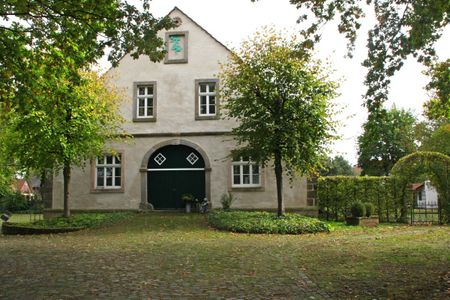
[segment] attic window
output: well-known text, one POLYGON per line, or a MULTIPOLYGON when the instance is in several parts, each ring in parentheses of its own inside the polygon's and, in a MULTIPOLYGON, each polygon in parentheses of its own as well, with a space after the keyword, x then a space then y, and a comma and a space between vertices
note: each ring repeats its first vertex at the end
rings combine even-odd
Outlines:
POLYGON ((179 32, 167 32, 165 37, 166 51, 167 51, 165 59, 165 64, 188 63, 188 31, 181 31, 179 32))

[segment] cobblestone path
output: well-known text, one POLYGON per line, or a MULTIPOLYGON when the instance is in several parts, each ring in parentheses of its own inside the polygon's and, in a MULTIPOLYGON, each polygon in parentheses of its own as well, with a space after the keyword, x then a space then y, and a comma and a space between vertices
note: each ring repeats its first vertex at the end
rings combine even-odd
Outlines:
POLYGON ((275 299, 322 299, 330 298, 313 283, 295 262, 294 256, 290 257, 283 246, 288 246, 292 250, 291 239, 283 240, 266 236, 241 235, 219 232, 208 229, 203 219, 174 215, 172 219, 162 225, 152 219, 152 215, 141 215, 126 223, 109 228, 67 234, 44 236, 0 236, 0 299, 275 299))

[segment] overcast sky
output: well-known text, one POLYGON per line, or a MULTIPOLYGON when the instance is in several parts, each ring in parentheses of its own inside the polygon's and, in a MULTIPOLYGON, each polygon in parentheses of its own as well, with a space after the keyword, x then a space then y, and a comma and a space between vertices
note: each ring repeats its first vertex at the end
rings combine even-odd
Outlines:
MULTIPOLYGON (((289 4, 289 0, 264 0, 254 3, 249 0, 154 0, 150 2, 151 12, 158 17, 165 16, 175 5, 179 8, 220 41, 231 48, 239 46, 242 40, 250 36, 264 25, 272 25, 281 30, 298 31, 301 25, 295 24, 300 12, 294 6, 289 4)), ((361 126, 367 117, 367 111, 362 106, 362 96, 365 92, 364 79, 367 70, 360 65, 367 53, 366 47, 367 31, 374 23, 369 10, 369 18, 364 22, 358 38, 356 50, 352 59, 344 58, 346 51, 346 41, 336 30, 335 24, 329 24, 324 28, 323 39, 318 48, 317 56, 322 59, 328 59, 336 71, 332 78, 341 78, 343 81, 339 90, 340 96, 334 101, 344 108, 342 113, 336 117, 343 125, 338 132, 343 138, 332 146, 333 154, 341 154, 354 165, 357 159, 356 137, 362 133, 361 126)), ((423 103, 428 97, 423 88, 429 80, 422 73, 423 67, 410 58, 403 68, 393 79, 388 103, 386 105, 390 108, 395 102, 396 108, 403 108, 411 110, 416 116, 421 116, 423 103)), ((448 27, 445 35, 437 45, 438 54, 442 60, 449 57, 448 44, 450 37, 450 31, 448 27)), ((140 1, 129 1, 141 6, 140 1)))

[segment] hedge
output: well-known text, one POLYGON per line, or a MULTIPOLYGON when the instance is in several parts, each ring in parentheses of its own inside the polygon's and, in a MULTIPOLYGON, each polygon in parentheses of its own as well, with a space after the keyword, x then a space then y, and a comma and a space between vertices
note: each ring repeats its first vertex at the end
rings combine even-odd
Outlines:
POLYGON ((330 176, 326 177, 319 177, 318 182, 317 191, 319 211, 320 216, 327 219, 342 220, 351 215, 350 208, 354 202, 364 202, 372 203, 375 207, 374 213, 378 215, 381 222, 396 222, 401 221, 401 217, 405 215, 406 209, 405 199, 412 199, 411 191, 393 176, 387 177, 366 176, 362 177, 352 176, 330 176))
POLYGON ((283 218, 278 218, 275 213, 256 211, 234 211, 214 210, 208 214, 208 221, 211 226, 217 229, 240 233, 249 233, 284 234, 301 234, 308 233, 329 232, 331 228, 330 225, 316 218, 308 217, 293 213, 286 213, 283 218))

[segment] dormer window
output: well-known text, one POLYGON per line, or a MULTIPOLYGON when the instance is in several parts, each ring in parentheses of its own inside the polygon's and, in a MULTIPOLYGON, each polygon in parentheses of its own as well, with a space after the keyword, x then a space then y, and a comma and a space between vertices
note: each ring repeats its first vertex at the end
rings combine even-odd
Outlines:
POLYGON ((195 84, 196 94, 195 92, 196 110, 196 120, 209 119, 217 119, 219 115, 218 112, 219 102, 217 97, 218 79, 206 79, 204 80, 196 80, 195 84))
POLYGON ((149 122, 156 121, 156 82, 135 82, 133 92, 134 97, 133 122, 149 122))

